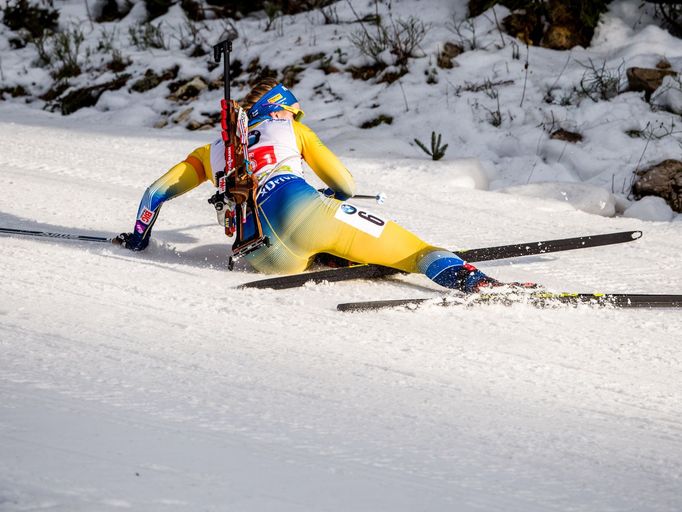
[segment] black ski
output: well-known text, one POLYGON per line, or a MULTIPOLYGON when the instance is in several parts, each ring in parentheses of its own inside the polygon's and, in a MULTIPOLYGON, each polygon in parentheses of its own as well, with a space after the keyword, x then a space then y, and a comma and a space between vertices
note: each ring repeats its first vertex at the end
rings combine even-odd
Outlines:
POLYGON ((41 237, 45 237, 90 242, 113 243, 114 239, 109 238, 85 235, 80 235, 68 233, 50 232, 17 229, 5 228, 0 228, 0 233, 4 234, 28 236, 41 237))
MULTIPOLYGON (((642 231, 628 231, 621 232, 534 242, 466 250, 453 251, 468 262, 476 262, 527 256, 629 242, 639 239, 642 235, 642 231)), ((286 289, 301 286, 306 283, 336 282, 357 279, 376 279, 402 273, 400 270, 379 265, 367 264, 309 272, 254 281, 242 284, 239 288, 278 289, 286 289)))
POLYGON ((385 300, 337 304, 337 311, 355 312, 386 309, 403 306, 409 309, 415 309, 423 305, 432 305, 448 307, 453 306, 462 306, 469 307, 490 304, 495 304, 508 306, 516 304, 526 304, 539 308, 549 308, 564 305, 586 304, 591 306, 623 308, 682 308, 682 295, 633 294, 567 293, 534 292, 532 293, 494 293, 474 294, 467 296, 444 296, 436 298, 425 298, 385 300))

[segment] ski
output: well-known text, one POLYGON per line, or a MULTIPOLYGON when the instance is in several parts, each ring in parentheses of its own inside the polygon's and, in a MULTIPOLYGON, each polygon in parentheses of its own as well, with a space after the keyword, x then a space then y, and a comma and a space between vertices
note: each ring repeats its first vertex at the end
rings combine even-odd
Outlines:
POLYGON ((410 309, 416 309, 423 305, 433 305, 446 307, 455 306, 469 307, 494 304, 509 306, 516 304, 526 304, 539 308, 550 308, 565 305, 571 305, 586 304, 590 306, 622 308, 682 308, 682 295, 633 294, 623 293, 606 294, 598 293, 564 293, 534 292, 532 293, 495 293, 473 294, 469 296, 443 296, 435 298, 422 298, 343 303, 337 305, 337 310, 347 312, 356 312, 388 309, 398 307, 406 307, 410 309))
POLYGON ((70 240, 81 241, 107 243, 114 243, 114 239, 110 238, 85 235, 81 235, 68 233, 51 232, 6 228, 0 228, 0 233, 4 234, 15 235, 41 237, 45 237, 70 240))
MULTIPOLYGON (((620 232, 517 244, 456 251, 453 251, 469 263, 542 254, 629 242, 639 239, 642 235, 642 231, 626 231, 620 232)), ((403 273, 399 270, 393 268, 370 264, 365 264, 339 268, 335 268, 258 280, 242 284, 238 288, 277 289, 286 289, 301 286, 308 282, 318 283, 327 282, 336 282, 357 279, 377 279, 403 273)))

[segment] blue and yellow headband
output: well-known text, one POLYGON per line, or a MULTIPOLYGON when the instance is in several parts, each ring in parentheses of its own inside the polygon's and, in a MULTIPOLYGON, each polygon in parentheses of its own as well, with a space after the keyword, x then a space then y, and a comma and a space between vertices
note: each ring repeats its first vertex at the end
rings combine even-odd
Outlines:
POLYGON ((305 113, 301 110, 290 106, 298 102, 298 100, 290 90, 286 88, 283 84, 280 83, 271 89, 266 93, 248 110, 249 124, 268 118, 270 113, 282 110, 286 110, 293 113, 296 121, 300 120, 305 113))

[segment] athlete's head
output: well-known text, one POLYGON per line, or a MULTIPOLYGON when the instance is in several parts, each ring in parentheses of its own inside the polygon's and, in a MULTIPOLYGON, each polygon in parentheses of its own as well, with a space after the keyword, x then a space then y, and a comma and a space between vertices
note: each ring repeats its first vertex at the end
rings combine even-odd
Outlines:
POLYGON ((291 91, 282 84, 271 78, 267 78, 262 80, 255 85, 247 95, 242 102, 242 107, 246 110, 251 121, 262 120, 270 117, 275 118, 300 120, 303 116, 303 112, 298 101, 291 91))

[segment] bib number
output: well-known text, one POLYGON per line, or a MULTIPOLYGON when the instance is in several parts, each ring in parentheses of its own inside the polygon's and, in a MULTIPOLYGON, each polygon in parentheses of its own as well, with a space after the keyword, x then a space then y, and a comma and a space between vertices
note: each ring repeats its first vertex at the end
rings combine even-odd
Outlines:
POLYGON ((272 165, 277 163, 277 159, 275 155, 274 148, 273 146, 262 146, 257 148, 251 149, 248 154, 250 160, 255 163, 255 170, 257 171, 263 167, 267 165, 272 165))
POLYGON ((360 209, 355 206, 348 203, 342 203, 335 214, 335 218, 360 230, 376 238, 380 237, 386 225, 387 221, 372 213, 360 209))

